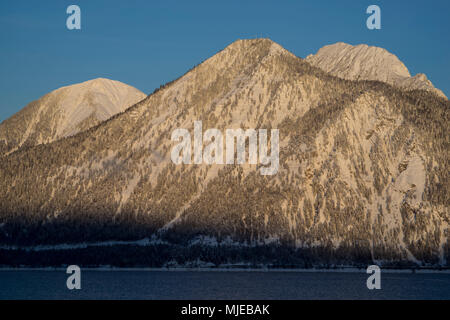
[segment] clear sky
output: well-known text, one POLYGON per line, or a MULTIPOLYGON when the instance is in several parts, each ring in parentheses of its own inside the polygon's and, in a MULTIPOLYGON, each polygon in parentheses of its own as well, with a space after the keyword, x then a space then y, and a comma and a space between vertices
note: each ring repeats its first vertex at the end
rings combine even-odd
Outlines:
POLYGON ((176 78, 237 39, 260 37, 269 37, 301 58, 315 52, 322 46, 340 41, 355 44, 365 43, 382 47, 395 54, 403 61, 412 74, 425 73, 434 84, 450 97, 450 16, 450 0, 390 0, 386 1, 368 0, 280 0, 274 1, 256 0, 154 1, 77 0, 9 1, 1 0, 0 5, 0 121, 4 120, 33 100, 59 87, 99 77, 103 77, 121 81, 148 93, 160 85, 176 78), (366 7, 375 3, 381 7, 382 30, 368 30, 366 26, 366 7), (66 8, 74 3, 81 8, 81 30, 67 30, 66 25, 66 8))

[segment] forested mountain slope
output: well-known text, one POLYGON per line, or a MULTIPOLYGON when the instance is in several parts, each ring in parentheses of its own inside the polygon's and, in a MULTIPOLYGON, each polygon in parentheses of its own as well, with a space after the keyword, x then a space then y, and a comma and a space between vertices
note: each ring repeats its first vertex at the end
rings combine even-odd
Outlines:
POLYGON ((449 254, 449 101, 423 90, 404 91, 383 82, 345 80, 331 75, 295 56, 267 38, 237 41, 127 110, 88 130, 52 143, 19 150, 3 158, 0 163, 0 243, 22 245, 141 239, 154 235, 170 243, 186 244, 203 239, 231 240, 243 244, 261 245, 272 243, 330 253, 338 250, 349 262, 361 255, 384 261, 420 261, 433 264, 446 264, 449 254), (194 121, 202 121, 203 129, 251 128, 280 129, 280 167, 275 175, 261 175, 257 165, 175 164, 171 161, 172 132, 179 127, 193 132, 194 121))

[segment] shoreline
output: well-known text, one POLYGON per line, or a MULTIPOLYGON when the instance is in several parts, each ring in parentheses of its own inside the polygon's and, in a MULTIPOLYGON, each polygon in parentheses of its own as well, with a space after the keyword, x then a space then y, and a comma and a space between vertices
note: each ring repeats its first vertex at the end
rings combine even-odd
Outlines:
MULTIPOLYGON (((80 267, 84 271, 121 272, 204 272, 239 272, 282 273, 367 273, 365 268, 346 267, 336 268, 313 268, 307 269, 297 268, 228 268, 224 267, 214 268, 201 267, 195 268, 182 267, 174 268, 166 268, 122 267, 110 267, 101 266, 97 267, 80 267)), ((440 274, 450 274, 450 269, 427 268, 421 269, 410 269, 381 268, 382 273, 425 274, 433 273, 440 274)), ((0 272, 3 271, 66 271, 67 267, 0 267, 0 272)))

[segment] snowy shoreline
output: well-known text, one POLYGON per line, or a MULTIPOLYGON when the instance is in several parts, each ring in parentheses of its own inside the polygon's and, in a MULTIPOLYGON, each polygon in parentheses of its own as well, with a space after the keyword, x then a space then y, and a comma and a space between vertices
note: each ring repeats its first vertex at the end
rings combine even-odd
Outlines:
MULTIPOLYGON (((246 262, 226 264, 219 264, 216 266, 210 262, 198 260, 194 260, 183 264, 169 261, 162 267, 115 267, 108 265, 99 265, 95 267, 82 267, 83 270, 92 271, 139 271, 162 272, 178 272, 182 271, 187 272, 293 272, 306 273, 323 272, 346 273, 366 273, 366 266, 357 267, 350 265, 322 265, 318 264, 310 268, 301 268, 289 267, 283 268, 281 263, 275 266, 267 265, 263 263, 254 265, 246 262)), ((71 244, 67 243, 48 245, 20 246, 10 245, 0 245, 0 250, 13 251, 35 252, 56 251, 67 251, 83 249, 122 246, 135 246, 142 247, 164 245, 172 245, 154 236, 152 237, 129 241, 117 240, 76 243, 71 244)), ((373 264, 379 265, 383 273, 429 273, 450 274, 450 268, 443 265, 415 267, 407 267, 401 268, 393 266, 383 266, 383 261, 376 260, 373 264)), ((219 246, 248 248, 255 247, 259 244, 253 243, 252 244, 235 242, 230 237, 220 242, 214 238, 208 237, 200 237, 188 242, 187 247, 198 245, 208 247, 217 247, 219 246)), ((26 267, 30 264, 16 264, 20 267, 12 267, 7 264, 5 265, 0 265, 0 271, 49 271, 66 270, 66 267, 26 267)))

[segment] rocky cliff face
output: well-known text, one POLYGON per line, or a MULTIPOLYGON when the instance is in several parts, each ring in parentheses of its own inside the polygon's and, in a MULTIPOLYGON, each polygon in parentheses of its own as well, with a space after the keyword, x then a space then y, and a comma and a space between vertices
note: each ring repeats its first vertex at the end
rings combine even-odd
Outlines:
MULTIPOLYGON (((242 244, 258 245, 277 243, 296 248, 308 248, 317 255, 339 255, 349 262, 363 256, 376 261, 411 261, 446 265, 449 254, 449 178, 448 155, 449 101, 425 91, 404 91, 380 82, 344 80, 326 73, 290 53, 268 39, 238 40, 179 78, 122 113, 93 128, 66 139, 16 152, 2 159, 0 166, 0 239, 2 243, 26 244, 138 239, 154 236, 169 242, 186 244, 204 239, 232 240, 242 244), (210 128, 222 130, 235 128, 280 129, 280 166, 276 175, 262 176, 258 169, 260 165, 174 164, 171 159, 172 131, 183 127, 193 133, 194 121, 202 121, 204 131, 210 128)), ((399 66, 394 72, 400 76, 408 74, 406 68, 399 66)))
POLYGON ((0 124, 0 153, 10 153, 24 146, 32 146, 43 143, 48 143, 64 137, 70 136, 94 126, 127 108, 146 97, 144 93, 121 82, 100 78, 61 88, 53 91, 28 105, 22 110, 0 124))
POLYGON ((376 80, 388 83, 405 90, 413 90, 417 89, 430 91, 441 97, 447 98, 442 91, 434 87, 424 74, 418 74, 412 77, 404 64, 394 55, 382 48, 364 45, 366 44, 354 46, 340 42, 335 44, 325 46, 318 51, 315 55, 311 55, 306 58, 307 62, 333 75, 350 80, 376 80))

